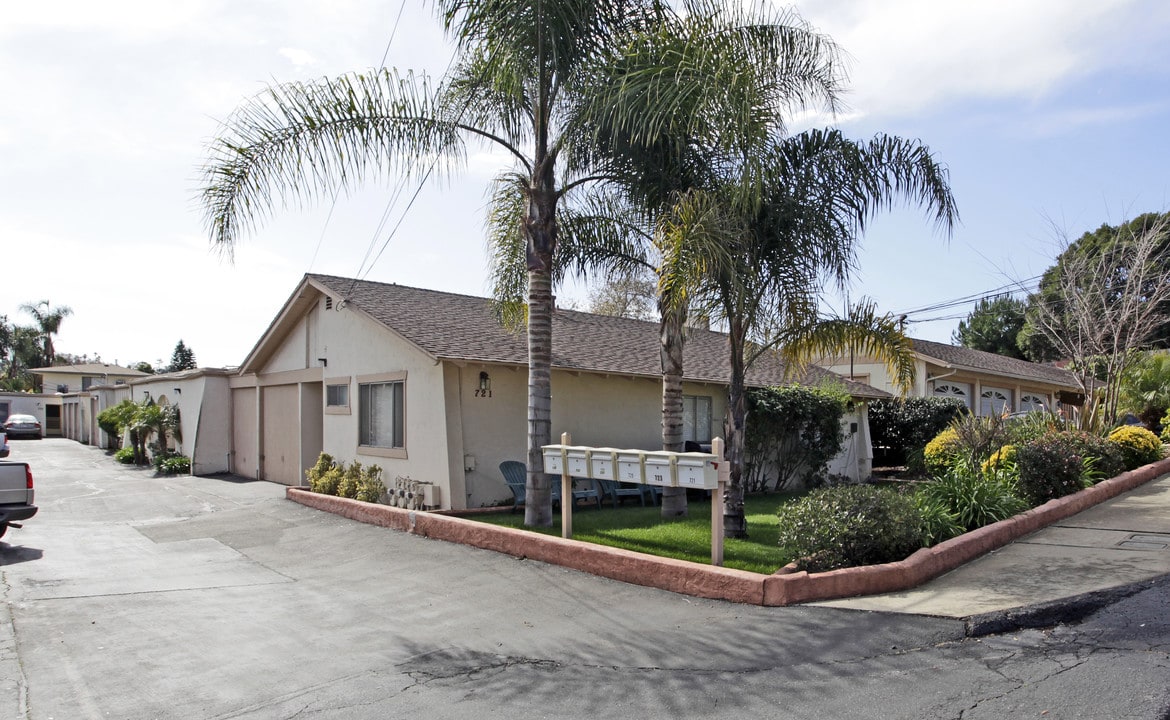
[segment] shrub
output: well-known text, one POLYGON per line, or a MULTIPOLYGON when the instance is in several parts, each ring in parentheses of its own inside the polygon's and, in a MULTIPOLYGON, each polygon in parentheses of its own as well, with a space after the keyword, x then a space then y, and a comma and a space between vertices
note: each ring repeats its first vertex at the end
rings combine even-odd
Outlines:
POLYGON ((1009 443, 1006 419, 996 414, 980 416, 967 413, 954 420, 949 428, 956 432, 959 461, 972 468, 977 468, 1002 446, 1009 443))
POLYGON ((956 466, 923 487, 919 493, 927 501, 937 503, 949 511, 963 531, 969 531, 1013 516, 1027 509, 1027 504, 1019 495, 1013 483, 1003 475, 985 474, 964 466, 956 466))
POLYGON ((335 465, 334 459, 329 453, 321 452, 313 467, 305 471, 306 479, 314 492, 321 492, 315 488, 321 481, 325 474, 335 465))
POLYGON ((1076 492, 1085 487, 1084 477, 1083 456, 1078 453, 1076 445, 1063 433, 1054 433, 1020 445, 1017 449, 1016 460, 1019 476, 1019 487, 1024 498, 1033 506, 1076 492))
POLYGON ((812 486, 825 482, 826 464, 842 450, 844 440, 840 423, 849 403, 849 396, 841 386, 808 387, 793 385, 749 390, 746 397, 751 422, 747 425, 744 454, 745 460, 744 482, 746 491, 778 490, 794 483, 812 486))
POLYGON ((176 454, 171 454, 160 458, 155 461, 155 469, 166 475, 185 474, 190 471, 190 460, 187 456, 176 454))
POLYGON ((1085 431, 1075 430, 1069 430, 1059 433, 1081 457, 1086 471, 1085 479, 1093 482, 1114 477, 1126 469, 1123 456, 1117 445, 1097 435, 1085 431))
POLYGON ((362 501, 374 503, 379 502, 380 498, 386 493, 386 487, 382 478, 382 469, 376 465, 371 465, 363 471, 357 485, 355 499, 362 501))
POLYGON ((359 485, 362 479, 362 464, 355 460, 346 466, 342 471, 341 477, 335 494, 341 497, 355 499, 357 495, 359 485))
POLYGON ((820 572, 839 568, 901 560, 922 546, 922 520, 914 500, 908 496, 869 485, 859 485, 817 489, 800 499, 781 508, 779 512, 779 544, 797 556, 797 566, 810 572, 820 572))
POLYGON ((1004 424, 1004 429, 1007 443, 1017 445, 1030 441, 1051 433, 1073 429, 1075 424, 1051 411, 1032 411, 1016 417, 1008 418, 1004 424))
POLYGON ((1162 417, 1160 424, 1162 428, 1160 438, 1165 443, 1170 443, 1170 410, 1162 417))
POLYGON ((1107 439, 1119 449, 1126 469, 1131 470, 1162 459, 1162 445, 1158 437, 1152 432, 1144 428, 1136 426, 1121 426, 1111 431, 1107 439))
POLYGON ((906 465, 911 471, 922 472, 925 468, 923 460, 924 449, 928 442, 943 430, 966 409, 963 402, 954 398, 931 398, 881 399, 871 402, 868 407, 868 419, 875 456, 875 462, 888 465, 906 465))
POLYGON ((124 464, 133 464, 135 461, 135 451, 133 447, 122 447, 114 453, 114 459, 118 462, 124 464))
POLYGON ((1016 446, 1009 444, 1003 446, 991 454, 989 458, 981 464, 981 469, 983 473, 1004 473, 1015 476, 1016 472, 1015 460, 1016 446))
POLYGON ((957 536, 965 532, 965 528, 961 525, 957 516, 947 505, 930 497, 926 493, 919 492, 913 496, 922 521, 922 538, 924 546, 931 546, 957 536))
POLYGON ((926 444, 923 455, 924 463, 926 470, 933 475, 940 475, 945 473, 959 458, 961 454, 961 448, 958 434, 951 426, 941 432, 926 444))

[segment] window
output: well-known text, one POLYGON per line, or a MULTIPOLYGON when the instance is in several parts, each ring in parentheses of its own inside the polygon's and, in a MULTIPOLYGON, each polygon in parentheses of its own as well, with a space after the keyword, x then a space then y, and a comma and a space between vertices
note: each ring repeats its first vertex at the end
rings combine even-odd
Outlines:
POLYGON ((987 416, 990 415, 1001 415, 1007 412, 1011 413, 1012 401, 1012 392, 1007 389, 988 387, 982 387, 979 415, 987 416))
POLYGON ((687 396, 683 395, 683 440, 703 443, 711 442, 711 434, 712 399, 708 396, 687 396))
POLYGON ((1043 411, 1048 407, 1049 403, 1046 395, 1042 395, 1031 393, 1023 393, 1020 397, 1020 411, 1024 412, 1043 411))
POLYGON ((331 384, 326 386, 326 406, 332 408, 349 408, 348 384, 331 384))
POLYGON ((934 397, 947 397, 960 399, 969 408, 971 407, 970 400, 970 386, 964 383, 944 382, 935 382, 933 392, 934 397))
POLYGON ((359 445, 368 447, 392 449, 404 449, 404 380, 387 382, 365 383, 359 385, 359 445))
POLYGON ((81 382, 81 388, 83 392, 88 390, 93 385, 101 384, 103 378, 99 377, 83 376, 81 382))

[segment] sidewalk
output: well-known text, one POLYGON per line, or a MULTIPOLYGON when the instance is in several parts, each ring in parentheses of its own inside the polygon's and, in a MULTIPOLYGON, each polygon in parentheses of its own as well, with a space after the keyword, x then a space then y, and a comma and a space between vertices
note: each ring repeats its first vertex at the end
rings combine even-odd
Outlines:
POLYGON ((817 606, 971 619, 992 624, 1009 615, 1017 618, 1032 613, 1056 617, 1081 607, 1091 609, 1119 595, 1127 594, 1170 572, 1170 475, 1165 475, 1142 486, 1033 533, 959 567, 916 588, 906 591, 813 603, 817 606))

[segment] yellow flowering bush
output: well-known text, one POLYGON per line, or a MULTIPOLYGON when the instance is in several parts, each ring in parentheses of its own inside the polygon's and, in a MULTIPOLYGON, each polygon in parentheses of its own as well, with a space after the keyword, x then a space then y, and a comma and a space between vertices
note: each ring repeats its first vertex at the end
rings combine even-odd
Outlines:
POLYGON ((1008 443, 997 450, 985 461, 981 464, 981 470, 986 473, 1007 469, 1015 465, 1016 455, 1016 446, 1008 443))
POLYGON ((952 427, 948 427, 926 444, 924 451, 924 463, 928 472, 933 475, 943 475, 958 458, 962 448, 957 431, 952 427))
POLYGON ((1163 451, 1161 442, 1157 435, 1142 427, 1125 425, 1115 429, 1108 435, 1108 441, 1113 444, 1120 450, 1127 470, 1131 470, 1162 459, 1163 451))

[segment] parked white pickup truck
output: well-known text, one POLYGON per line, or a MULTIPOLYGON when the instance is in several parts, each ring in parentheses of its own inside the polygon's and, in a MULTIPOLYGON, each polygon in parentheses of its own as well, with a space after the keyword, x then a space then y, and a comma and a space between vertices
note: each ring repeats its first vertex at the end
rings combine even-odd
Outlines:
POLYGON ((38 509, 34 504, 33 477, 28 463, 0 461, 0 538, 5 534, 9 526, 20 527, 19 521, 25 520, 34 516, 38 509))

